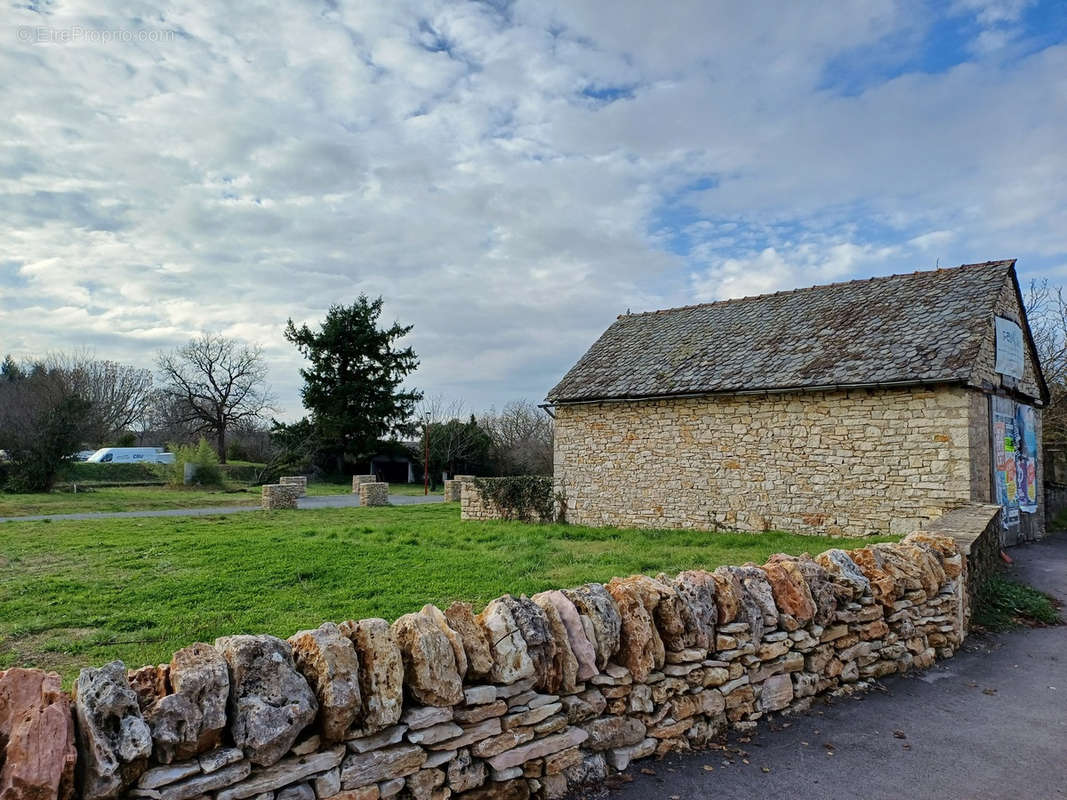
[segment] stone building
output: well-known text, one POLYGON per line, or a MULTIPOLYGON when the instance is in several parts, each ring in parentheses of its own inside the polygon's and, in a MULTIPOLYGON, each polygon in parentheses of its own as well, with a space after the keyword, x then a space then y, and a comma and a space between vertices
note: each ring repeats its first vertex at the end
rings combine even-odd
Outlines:
POLYGON ((661 311, 620 316, 547 396, 556 418, 555 481, 567 498, 567 519, 577 524, 751 531, 781 530, 839 535, 902 533, 972 500, 1004 505, 1004 543, 1042 535, 1040 409, 1049 399, 1025 314, 1013 260, 860 280, 661 311))

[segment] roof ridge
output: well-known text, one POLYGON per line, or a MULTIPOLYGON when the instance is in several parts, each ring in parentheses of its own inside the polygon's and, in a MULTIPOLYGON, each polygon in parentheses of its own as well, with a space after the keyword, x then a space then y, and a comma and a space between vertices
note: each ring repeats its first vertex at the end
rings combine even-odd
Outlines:
POLYGON ((894 273, 889 275, 875 276, 801 287, 756 295, 751 295, 735 298, 728 298, 704 303, 692 304, 663 309, 618 315, 617 319, 632 317, 649 316, 750 301, 767 298, 801 293, 856 284, 868 283, 918 275, 940 273, 966 269, 1005 265, 1014 266, 1017 258, 986 261, 934 269, 916 270, 909 273, 894 273))

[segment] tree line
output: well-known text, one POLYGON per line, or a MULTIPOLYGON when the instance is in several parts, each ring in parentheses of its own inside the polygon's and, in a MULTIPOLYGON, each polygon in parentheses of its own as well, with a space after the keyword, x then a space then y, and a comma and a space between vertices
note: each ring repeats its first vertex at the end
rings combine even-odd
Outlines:
POLYGON ((9 355, 0 364, 0 487, 13 491, 49 491, 66 463, 83 447, 192 442, 203 436, 211 442, 222 464, 231 457, 266 463, 263 478, 286 471, 332 473, 363 472, 374 455, 391 453, 412 458, 422 467, 424 449, 429 448, 429 468, 435 482, 442 473, 510 474, 551 472, 552 420, 530 402, 515 402, 478 416, 463 414, 462 405, 424 396, 404 383, 420 364, 413 348, 400 345, 412 325, 379 325, 383 301, 362 295, 351 305, 334 305, 318 326, 287 324, 282 334, 306 360, 301 398, 308 415, 290 424, 271 419, 276 399, 267 382, 267 367, 262 347, 208 332, 172 350, 157 352, 155 371, 95 358, 89 353, 59 354, 18 362, 9 355))

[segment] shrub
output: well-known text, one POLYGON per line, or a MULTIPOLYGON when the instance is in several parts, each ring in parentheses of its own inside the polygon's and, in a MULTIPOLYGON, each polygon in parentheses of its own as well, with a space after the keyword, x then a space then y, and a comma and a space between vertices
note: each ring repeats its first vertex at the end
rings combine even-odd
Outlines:
POLYGON ((978 589, 973 617, 974 623, 990 630, 999 631, 1014 628, 1020 625, 1058 625, 1061 621, 1053 601, 1046 595, 1027 585, 995 575, 978 589))
POLYGON ((472 483, 486 500, 496 505, 505 519, 564 522, 565 502, 564 494, 553 492, 553 479, 548 476, 534 476, 529 475, 495 478, 477 478, 472 483))
POLYGON ((205 438, 201 438, 196 446, 188 445, 170 446, 175 455, 175 462, 169 468, 169 481, 172 485, 179 486, 184 485, 185 464, 190 462, 194 467, 192 481, 193 485, 208 486, 221 486, 223 482, 223 476, 219 464, 217 454, 205 438))

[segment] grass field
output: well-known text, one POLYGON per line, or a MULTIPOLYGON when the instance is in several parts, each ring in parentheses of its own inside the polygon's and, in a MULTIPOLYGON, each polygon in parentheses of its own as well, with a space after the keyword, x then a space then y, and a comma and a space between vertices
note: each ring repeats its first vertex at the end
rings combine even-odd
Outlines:
POLYGON ((0 492, 0 517, 91 512, 103 512, 254 505, 260 503, 260 491, 258 487, 233 491, 173 488, 158 486, 128 486, 83 490, 76 493, 56 491, 51 493, 25 494, 7 494, 0 492))
MULTIPOLYGON (((763 560, 773 552, 817 552, 842 541, 782 534, 716 534, 686 531, 640 531, 499 522, 462 522, 456 504, 246 513, 229 516, 52 522, 0 523, 0 668, 19 665, 60 670, 68 686, 81 666, 98 665, 118 657, 131 666, 168 661, 172 651, 190 643, 235 633, 270 633, 284 637, 327 620, 380 616, 391 620, 431 602, 443 607, 458 598, 479 605, 505 592, 528 593, 638 572, 649 573, 763 560)), ((848 540, 847 546, 860 546, 865 540, 848 540)))

